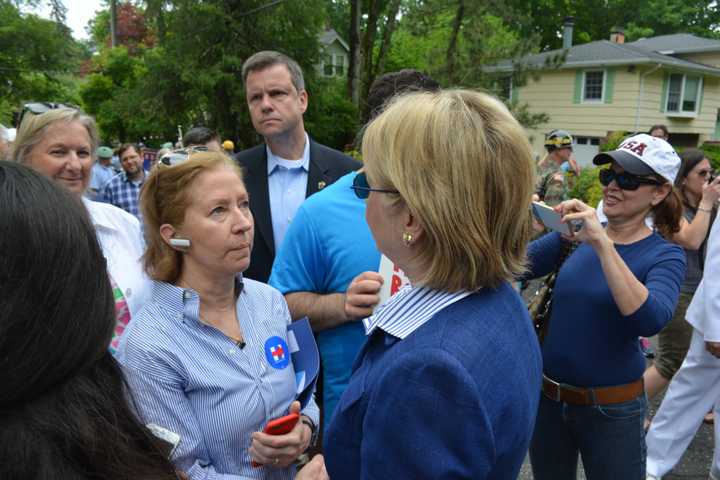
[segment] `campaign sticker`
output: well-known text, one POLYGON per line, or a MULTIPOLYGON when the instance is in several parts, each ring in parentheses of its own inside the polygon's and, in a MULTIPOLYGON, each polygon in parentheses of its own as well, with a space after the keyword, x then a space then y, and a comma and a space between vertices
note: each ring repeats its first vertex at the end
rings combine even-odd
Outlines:
POLYGON ((290 359, 290 352, 287 343, 281 338, 277 336, 274 336, 267 339, 265 343, 265 350, 266 358, 271 366, 276 369, 284 369, 289 365, 290 359))

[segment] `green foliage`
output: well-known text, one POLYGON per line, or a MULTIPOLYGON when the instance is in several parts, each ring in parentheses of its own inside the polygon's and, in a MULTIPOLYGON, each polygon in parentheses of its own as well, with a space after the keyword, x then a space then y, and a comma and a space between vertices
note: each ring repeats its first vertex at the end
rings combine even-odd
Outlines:
POLYGON ((710 160, 712 167, 715 171, 720 171, 720 144, 716 143, 705 143, 699 148, 705 153, 706 157, 710 160))
POLYGON ((595 207, 602 198, 602 186, 598 179, 598 173, 601 167, 595 168, 588 168, 581 170, 579 177, 575 178, 574 184, 568 193, 570 198, 576 198, 591 206, 595 207))
POLYGON ((69 30, 65 25, 41 18, 33 14, 22 14, 13 2, 8 0, 0 0, 0 122, 10 125, 13 113, 17 111, 25 101, 58 101, 67 102, 77 99, 75 83, 65 76, 74 70, 78 64, 80 50, 77 44, 72 38, 69 30))
POLYGON ((306 128, 318 142, 343 150, 353 142, 355 133, 358 127, 358 110, 346 95, 344 82, 339 79, 318 79, 313 83, 310 95, 309 107, 305 115, 305 124, 306 128))
POLYGON ((616 150, 619 146, 623 139, 628 136, 628 132, 624 131, 613 131, 608 135, 605 143, 600 145, 599 151, 603 152, 616 150))

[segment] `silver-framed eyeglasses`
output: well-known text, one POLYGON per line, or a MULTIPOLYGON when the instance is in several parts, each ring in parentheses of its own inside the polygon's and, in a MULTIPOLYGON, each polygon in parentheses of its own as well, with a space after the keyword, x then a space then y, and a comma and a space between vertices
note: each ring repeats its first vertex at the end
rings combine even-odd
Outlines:
POLYGON ((188 147, 171 151, 167 153, 157 163, 165 166, 174 166, 187 160, 188 160, 193 153, 208 152, 208 148, 204 146, 191 146, 193 147, 188 147))

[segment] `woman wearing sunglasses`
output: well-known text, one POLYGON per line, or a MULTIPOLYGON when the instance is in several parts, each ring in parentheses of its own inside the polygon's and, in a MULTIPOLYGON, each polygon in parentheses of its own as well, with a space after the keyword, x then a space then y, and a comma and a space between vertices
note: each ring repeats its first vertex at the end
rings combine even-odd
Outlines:
POLYGON ((295 460, 310 446, 320 413, 312 398, 302 411, 296 399, 296 377, 291 359, 287 327, 291 319, 283 295, 268 285, 241 277, 250 264, 254 224, 241 171, 226 154, 198 148, 169 153, 160 160, 142 188, 141 205, 148 245, 144 259, 146 272, 153 280, 153 298, 128 327, 117 352, 144 422, 157 424, 180 435, 180 442, 171 460, 192 479, 243 479, 256 478, 289 480, 295 477, 295 460), (290 432, 274 436, 260 432, 269 421, 286 415, 289 411, 302 414, 290 432))
POLYGON ((116 328, 110 346, 111 352, 116 349, 120 336, 130 321, 150 298, 150 282, 141 269, 140 259, 143 253, 143 240, 139 222, 136 218, 124 211, 109 204, 91 201, 83 196, 88 187, 96 157, 99 138, 95 121, 77 109, 66 105, 50 103, 29 103, 24 108, 16 139, 13 145, 12 159, 30 167, 61 185, 82 200, 89 213, 107 263, 107 269, 114 292, 116 311, 116 328))
MULTIPOLYGON (((655 335, 670 319, 675 308, 685 270, 684 251, 668 241, 680 229, 681 201, 673 186, 681 161, 669 143, 644 134, 627 138, 618 149, 595 156, 594 164, 611 164, 600 172, 607 225, 598 222, 594 209, 578 200, 567 200, 556 207, 565 222, 582 221, 582 226, 571 239, 580 243, 562 265, 554 287, 551 316, 542 349, 544 369, 542 392, 530 453, 535 480, 575 480, 579 454, 588 480, 645 479, 645 448, 643 424, 646 408, 642 377, 645 365, 637 337, 655 335), (649 229, 644 218, 652 213, 656 231, 649 229)), ((556 232, 532 242, 529 249, 532 277, 544 275, 556 268, 564 239, 556 232)))
POLYGON ((682 162, 675 184, 681 195, 683 203, 683 217, 680 231, 671 238, 685 249, 687 261, 687 271, 682 285, 678 306, 672 319, 658 335, 658 355, 653 365, 646 370, 644 377, 647 396, 651 399, 667 386, 679 368, 688 350, 692 335, 692 327, 685 319, 686 311, 703 275, 703 268, 707 239, 711 226, 716 214, 716 205, 720 196, 720 178, 712 178, 713 171, 710 163, 702 150, 691 148, 683 151, 680 155, 682 162))
MULTIPOLYGON (((434 93, 412 93, 395 99, 366 129, 361 143, 366 170, 355 178, 354 190, 360 198, 366 198, 366 219, 378 249, 406 273, 411 282, 362 322, 368 339, 357 358, 352 377, 337 406, 324 442, 328 472, 335 479, 516 479, 528 447, 537 406, 541 371, 539 348, 525 306, 508 281, 522 271, 531 227, 528 201, 533 193, 534 171, 531 149, 522 128, 499 100, 475 91, 451 90, 434 93)), ((375 283, 376 292, 380 282, 361 273, 348 288, 348 293, 359 284, 375 283)), ((365 304, 372 304, 377 298, 366 289, 365 304)))

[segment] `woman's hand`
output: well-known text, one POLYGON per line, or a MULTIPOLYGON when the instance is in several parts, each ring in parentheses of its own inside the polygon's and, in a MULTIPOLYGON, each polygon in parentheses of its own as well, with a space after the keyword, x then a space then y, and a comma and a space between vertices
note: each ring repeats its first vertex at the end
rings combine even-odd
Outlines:
POLYGON ((372 314, 374 308, 380 301, 379 293, 383 282, 383 277, 377 272, 371 271, 367 271, 362 273, 353 279, 347 290, 345 298, 345 314, 348 319, 366 318, 372 314))
POLYGON ((597 218, 595 209, 577 199, 573 199, 562 202, 554 208, 556 211, 563 215, 562 222, 571 225, 571 230, 575 231, 574 235, 566 238, 570 240, 586 242, 590 244, 595 248, 605 243, 610 241, 606 233, 604 228, 597 218), (582 226, 576 231, 572 224, 577 224, 582 221, 582 226))
MULTIPOLYGON (((308 447, 310 443, 312 434, 310 427, 301 421, 298 421, 293 430, 284 435, 271 435, 261 432, 254 432, 252 435, 252 442, 249 451, 251 458, 258 463, 277 468, 286 468, 292 464, 308 447)), ((297 400, 290 405, 289 413, 300 413, 300 404, 297 400)))
POLYGON ((711 182, 706 182, 703 186, 703 192, 701 200, 699 203, 699 207, 710 211, 720 198, 720 174, 711 182))
POLYGON ((306 465, 299 471, 295 478, 297 480, 329 480, 329 476, 326 469, 322 455, 318 454, 306 465))

